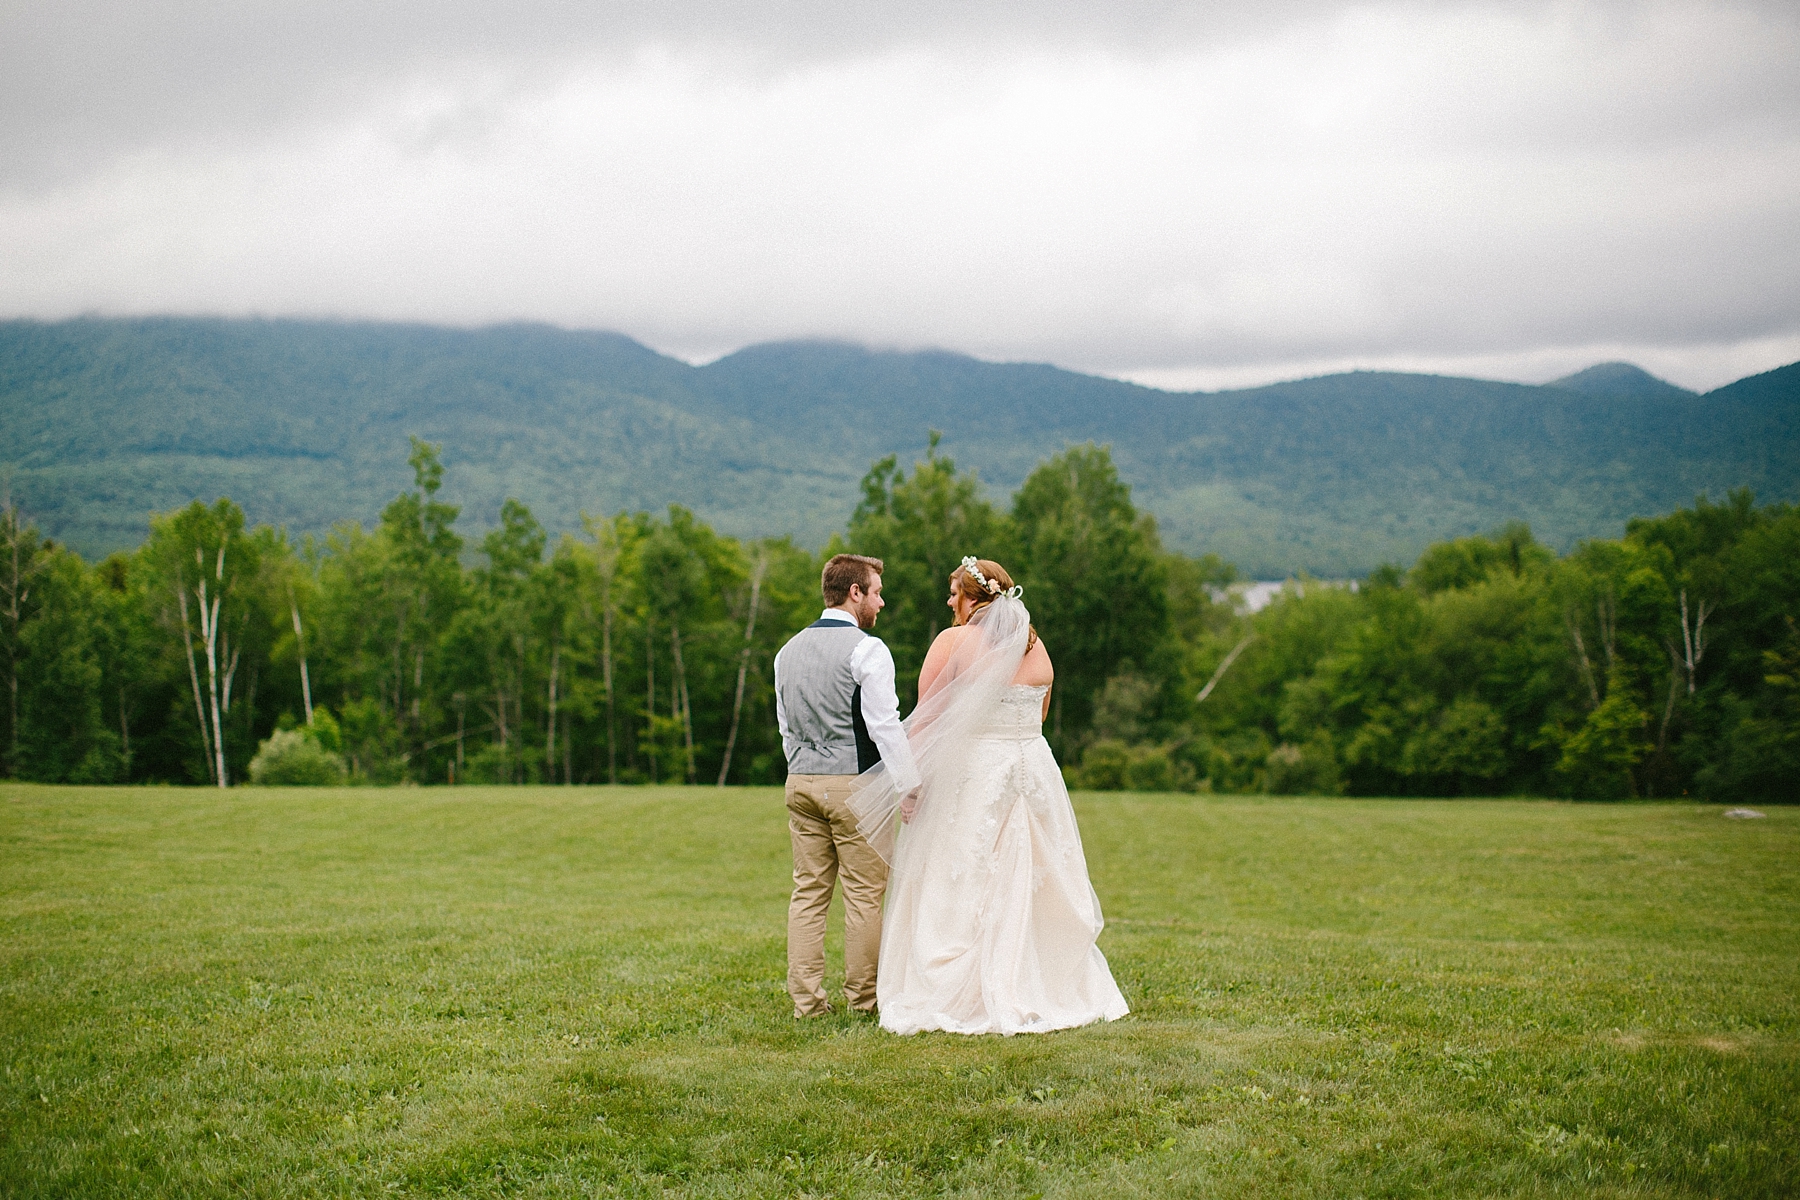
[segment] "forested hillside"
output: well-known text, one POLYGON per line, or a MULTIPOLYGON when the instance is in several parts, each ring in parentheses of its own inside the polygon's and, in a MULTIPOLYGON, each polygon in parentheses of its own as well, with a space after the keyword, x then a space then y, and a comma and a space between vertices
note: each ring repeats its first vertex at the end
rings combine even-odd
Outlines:
POLYGON ((1614 363, 1543 388, 1397 373, 1355 373, 1233 392, 1173 394, 1036 365, 992 364, 946 353, 886 353, 838 344, 766 344, 696 369, 617 335, 518 325, 474 330, 355 323, 161 318, 0 323, 0 454, 13 494, 48 533, 92 558, 138 543, 148 513, 229 494, 254 522, 319 533, 340 519, 371 520, 391 494, 391 466, 414 434, 443 446, 448 492, 473 530, 494 528, 507 495, 524 500, 552 532, 580 529, 580 512, 657 511, 678 502, 731 536, 787 535, 813 546, 843 524, 870 460, 922 453, 928 429, 999 498, 1018 486, 1037 462, 1073 443, 1103 443, 1173 549, 1216 553, 1249 575, 1360 575, 1384 562, 1410 563, 1429 542, 1527 520, 1545 544, 1565 550, 1583 537, 1618 536, 1628 518, 1746 486, 1767 502, 1800 498, 1800 363, 1698 397, 1614 363))
POLYGON ((726 538, 684 509, 592 517, 579 535, 551 538, 526 505, 507 499, 497 527, 466 543, 435 447, 412 444, 412 486, 392 497, 373 526, 342 522, 326 543, 295 543, 223 499, 157 515, 138 549, 92 564, 42 536, 14 506, 0 508, 0 774, 56 782, 774 782, 785 774, 770 701, 774 651, 818 612, 820 565, 838 546, 883 557, 888 605, 876 630, 893 649, 906 709, 928 646, 947 621, 946 578, 965 552, 1009 564, 1056 665, 1047 733, 1072 781, 1085 787, 1418 795, 1505 793, 1800 800, 1800 506, 1755 504, 1748 492, 1632 523, 1626 535, 1556 556, 1521 526, 1431 545, 1410 570, 1378 569, 1355 590, 1297 582, 1256 615, 1220 600, 1229 566, 1168 551, 1102 448, 1079 445, 1037 464, 1006 505, 991 503, 977 479, 933 448, 922 461, 877 460, 865 474, 843 538, 813 552, 789 541, 726 538))

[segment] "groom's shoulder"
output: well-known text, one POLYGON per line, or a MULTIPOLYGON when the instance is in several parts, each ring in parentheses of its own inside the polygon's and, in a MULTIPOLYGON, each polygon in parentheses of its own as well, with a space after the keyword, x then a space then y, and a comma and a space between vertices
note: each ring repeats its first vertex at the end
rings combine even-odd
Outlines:
POLYGON ((777 657, 791 647, 818 637, 830 638, 847 634, 854 635, 850 640, 860 643, 864 638, 873 636, 854 624, 826 619, 821 619, 804 626, 787 639, 777 657))

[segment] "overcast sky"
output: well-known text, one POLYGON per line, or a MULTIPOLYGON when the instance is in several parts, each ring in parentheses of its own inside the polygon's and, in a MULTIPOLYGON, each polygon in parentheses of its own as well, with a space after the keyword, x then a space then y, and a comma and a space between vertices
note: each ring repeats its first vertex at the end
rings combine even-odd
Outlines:
POLYGON ((1800 3, 1446 3, 1203 4, 772 1, 642 5, 494 0, 0 0, 0 316, 169 313, 324 315, 474 324, 523 319, 616 330, 695 362, 769 339, 826 337, 1036 361, 1174 387, 1238 386, 1363 365, 1537 381, 1619 357, 1698 390, 1800 359, 1800 3))

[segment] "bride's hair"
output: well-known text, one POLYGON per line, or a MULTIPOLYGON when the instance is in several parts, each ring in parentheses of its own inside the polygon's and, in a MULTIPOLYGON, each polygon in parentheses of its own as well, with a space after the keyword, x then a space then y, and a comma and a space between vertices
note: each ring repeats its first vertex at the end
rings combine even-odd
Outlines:
MULTIPOLYGON (((975 569, 990 586, 984 588, 982 583, 971 577, 965 567, 959 566, 952 572, 949 578, 952 589, 957 593, 974 601, 974 606, 968 613, 969 619, 1000 595, 1014 586, 1014 581, 1005 568, 993 560, 977 559, 975 569)), ((1029 631, 1028 647, 1037 641, 1037 632, 1034 625, 1029 631)), ((966 622, 960 617, 954 624, 960 625, 966 622)))

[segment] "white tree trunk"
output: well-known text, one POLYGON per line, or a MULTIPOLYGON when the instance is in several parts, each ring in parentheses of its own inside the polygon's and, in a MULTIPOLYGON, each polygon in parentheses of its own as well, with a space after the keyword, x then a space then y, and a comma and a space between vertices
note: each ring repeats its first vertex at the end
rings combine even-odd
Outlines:
POLYGON ((741 650, 731 724, 716 786, 724 787, 727 781, 738 733, 752 647, 752 640, 759 602, 760 586, 766 566, 766 555, 759 555, 753 573, 749 611, 744 639, 745 643, 741 650))
POLYGON ((289 592, 292 621, 296 636, 306 724, 311 727, 313 721, 313 708, 301 616, 293 588, 289 586, 289 592))
POLYGON ((678 622, 672 621, 671 629, 673 658, 676 680, 675 711, 681 721, 685 745, 685 779, 690 784, 697 781, 697 776, 691 716, 691 706, 688 695, 678 622))
POLYGON ((504 688, 496 688, 495 696, 496 706, 496 722, 501 753, 500 758, 500 782, 510 782, 510 774, 507 763, 507 754, 509 735, 506 717, 507 699, 504 688))
POLYGON ((1609 585, 1605 593, 1596 599, 1598 631, 1609 677, 1614 665, 1614 653, 1616 637, 1616 599, 1609 585))
POLYGON ((654 725, 655 692, 653 624, 653 620, 647 613, 645 622, 646 644, 646 666, 647 670, 646 693, 647 704, 646 719, 647 736, 646 743, 650 778, 652 782, 659 782, 657 767, 656 740, 654 725))
POLYGON ((207 722, 203 694, 197 671, 185 585, 178 581, 175 589, 177 597, 187 662, 200 732, 202 738, 204 759, 207 765, 209 778, 216 782, 217 778, 212 751, 211 738, 207 722))
POLYGON ((553 641, 551 662, 547 687, 548 713, 546 751, 546 779, 554 780, 555 762, 558 689, 560 659, 560 644, 553 641))
POLYGON ((1229 652, 1216 669, 1207 683, 1196 696, 1196 703, 1203 702, 1211 693, 1235 661, 1254 639, 1255 635, 1253 634, 1245 637, 1229 652))
POLYGON ((1657 749, 1660 753, 1666 747, 1666 737, 1678 696, 1681 677, 1681 661, 1675 653, 1672 644, 1666 645, 1671 662, 1671 673, 1669 690, 1657 737, 1657 749))
POLYGON ((1598 708, 1600 703, 1600 695, 1592 665, 1587 654, 1579 623, 1572 607, 1565 614, 1565 622, 1572 639, 1581 676, 1588 689, 1592 708, 1598 708))
POLYGON ((9 710, 7 773, 16 776, 18 770, 20 711, 19 667, 22 627, 27 616, 26 605, 31 593, 31 580, 41 568, 38 556, 40 549, 35 528, 27 526, 19 508, 8 495, 0 504, 0 537, 4 537, 8 562, 4 578, 0 578, 0 588, 6 595, 5 615, 7 626, 7 683, 9 710))
POLYGON ((614 620, 614 611, 610 601, 610 590, 603 600, 603 643, 602 647, 603 685, 605 693, 607 733, 608 769, 608 784, 617 784, 616 753, 616 716, 614 690, 614 668, 612 650, 612 636, 614 620))
POLYGON ((217 573, 222 585, 217 593, 210 595, 204 569, 196 588, 203 646, 205 651, 208 670, 207 680, 213 733, 213 752, 216 769, 215 780, 219 788, 229 787, 223 750, 223 722, 221 709, 220 618, 223 596, 224 550, 222 546, 218 558, 217 573))
POLYGON ((1696 687, 1695 676, 1697 668, 1702 660, 1706 646, 1704 627, 1709 611, 1707 604, 1703 599, 1698 604, 1697 617, 1690 630, 1690 615, 1684 588, 1680 593, 1680 612, 1684 649, 1684 662, 1688 695, 1693 695, 1696 687))
POLYGON ((130 783, 131 753, 126 688, 122 684, 119 688, 119 709, 121 733, 121 758, 123 769, 124 782, 130 783))

